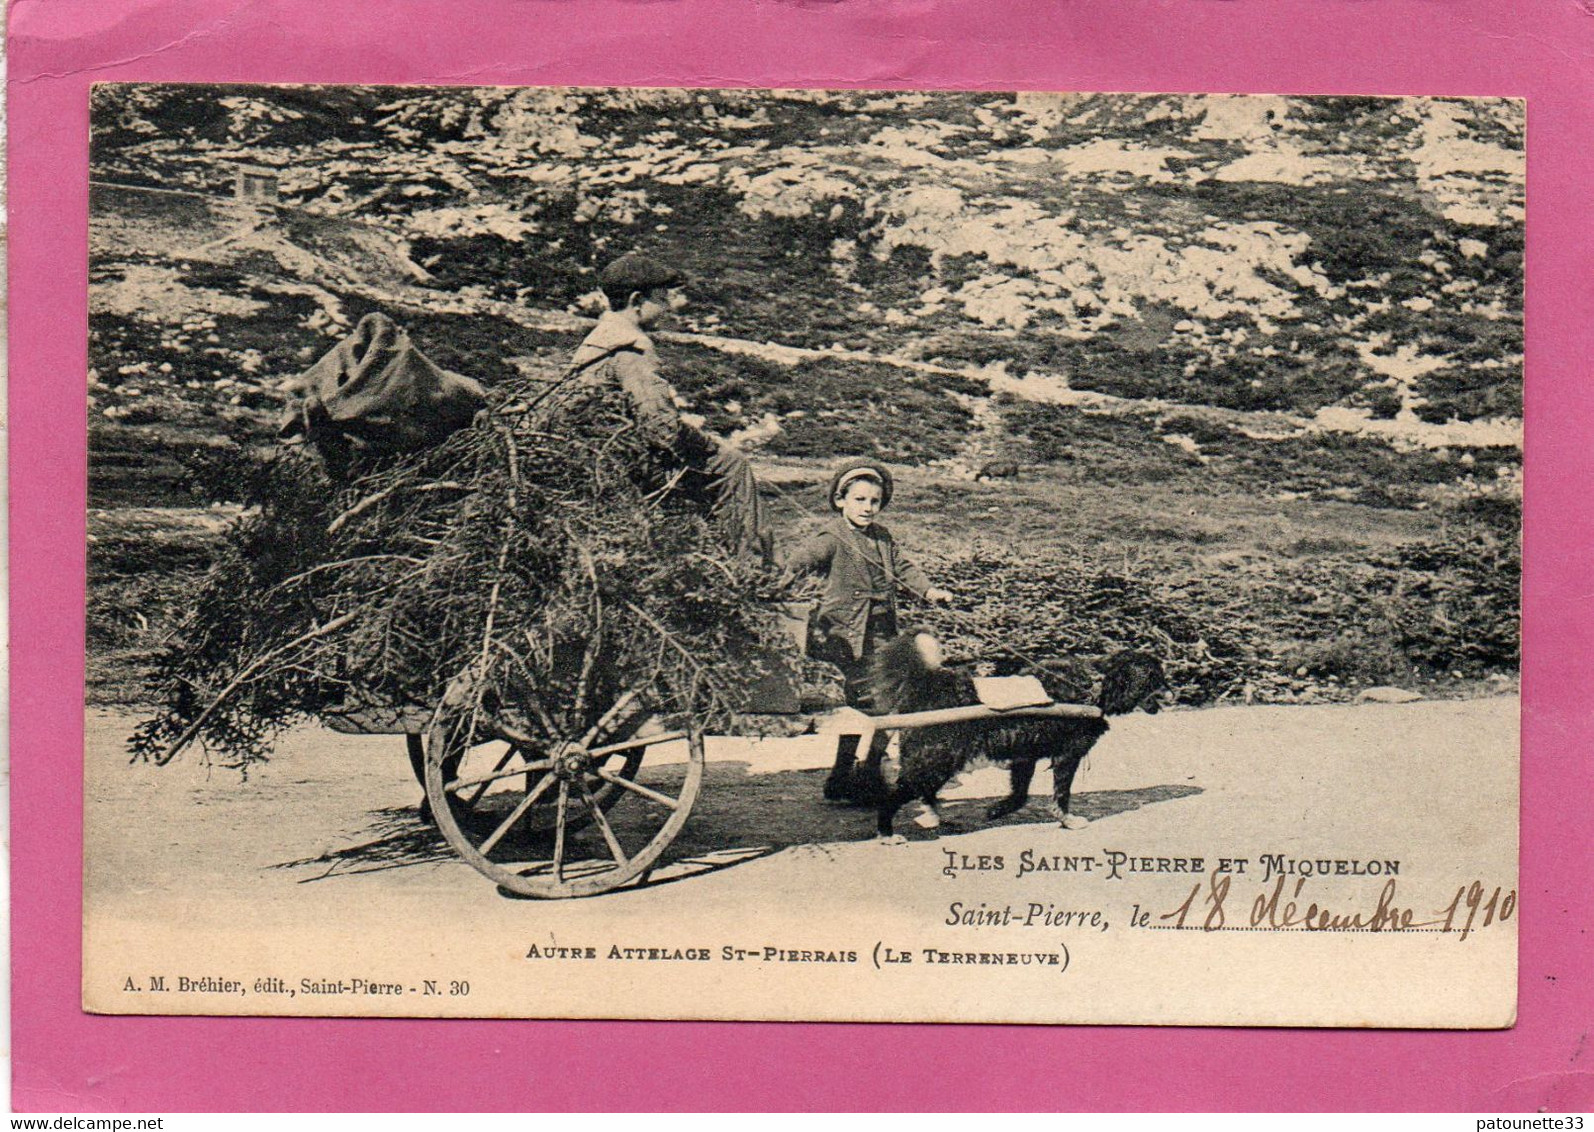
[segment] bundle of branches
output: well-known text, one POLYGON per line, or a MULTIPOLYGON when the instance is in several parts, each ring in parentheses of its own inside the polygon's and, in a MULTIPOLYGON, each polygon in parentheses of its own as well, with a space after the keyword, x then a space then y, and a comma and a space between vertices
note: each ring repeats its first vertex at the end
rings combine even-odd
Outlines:
POLYGON ((793 646, 757 596, 768 584, 759 567, 728 552, 689 496, 689 485, 646 444, 616 400, 588 396, 487 414, 428 453, 369 472, 346 486, 329 484, 313 455, 286 452, 270 457, 257 505, 232 529, 215 565, 186 601, 191 610, 160 661, 156 690, 163 711, 140 728, 131 743, 134 756, 164 762, 194 739, 238 766, 263 758, 278 731, 305 716, 344 715, 362 705, 430 709, 451 686, 470 685, 476 705, 515 702, 549 734, 580 737, 624 691, 635 691, 654 713, 690 712, 709 729, 728 723, 753 657, 789 656, 793 646))

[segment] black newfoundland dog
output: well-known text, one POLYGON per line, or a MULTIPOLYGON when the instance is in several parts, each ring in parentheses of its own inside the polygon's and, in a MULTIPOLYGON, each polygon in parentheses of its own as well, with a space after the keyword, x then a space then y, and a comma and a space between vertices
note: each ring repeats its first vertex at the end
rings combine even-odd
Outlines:
MULTIPOLYGON (((975 758, 1010 764, 1010 795, 991 806, 986 815, 993 820, 1015 812, 1027 803, 1030 785, 1038 760, 1050 758, 1058 816, 1064 828, 1078 829, 1089 823, 1068 813, 1072 784, 1079 765, 1109 726, 1105 718, 1077 719, 1014 716, 937 725, 901 731, 899 773, 895 785, 885 791, 878 810, 878 834, 890 838, 898 809, 916 797, 936 811, 939 790, 975 758)), ((880 709, 891 712, 914 712, 979 703, 972 678, 958 669, 942 666, 940 644, 929 633, 903 634, 876 653, 874 671, 875 701, 880 709)), ((1138 709, 1156 713, 1166 681, 1160 662, 1148 653, 1127 650, 1113 653, 1098 664, 1101 687, 1096 703, 1105 715, 1126 714, 1138 709)), ((1049 694, 1062 703, 1082 698, 1078 673, 1036 673, 1049 694)))

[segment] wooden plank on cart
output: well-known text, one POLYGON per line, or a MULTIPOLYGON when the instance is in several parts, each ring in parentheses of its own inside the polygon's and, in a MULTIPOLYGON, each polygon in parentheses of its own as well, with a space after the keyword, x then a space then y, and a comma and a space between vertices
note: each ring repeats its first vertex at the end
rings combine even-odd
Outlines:
POLYGON ((423 734, 428 727, 433 713, 429 709, 407 705, 396 707, 372 705, 361 705, 326 713, 322 720, 331 730, 346 734, 423 734))
POLYGON ((1049 705, 1053 699, 1038 679, 1032 675, 1015 675, 992 677, 974 677, 972 682, 980 704, 1004 712, 1015 709, 1049 705))

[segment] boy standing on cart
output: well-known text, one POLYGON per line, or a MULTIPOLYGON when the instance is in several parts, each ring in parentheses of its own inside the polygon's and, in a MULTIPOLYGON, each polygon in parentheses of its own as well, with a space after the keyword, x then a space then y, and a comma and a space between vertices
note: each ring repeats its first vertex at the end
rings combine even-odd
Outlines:
POLYGON ((625 394, 639 429, 652 445, 663 451, 689 476, 683 486, 706 502, 707 509, 732 551, 772 561, 773 539, 751 466, 737 447, 708 434, 683 419, 677 408, 675 391, 660 374, 658 356, 647 330, 666 314, 685 305, 680 290, 685 278, 677 269, 634 251, 605 266, 598 279, 609 308, 575 353, 570 372, 579 383, 601 389, 617 389, 625 394))

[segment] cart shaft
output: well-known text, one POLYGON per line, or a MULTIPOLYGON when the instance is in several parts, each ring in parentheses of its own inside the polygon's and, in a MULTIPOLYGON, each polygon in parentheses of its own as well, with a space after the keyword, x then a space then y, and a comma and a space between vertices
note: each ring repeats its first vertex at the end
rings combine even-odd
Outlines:
POLYGON ((1091 705, 1053 703, 1043 705, 1004 710, 998 710, 982 704, 968 705, 939 709, 871 716, 854 709, 843 709, 820 723, 819 732, 825 734, 871 736, 875 731, 895 729, 914 729, 938 725, 990 720, 1036 718, 1091 720, 1102 718, 1101 708, 1091 705))
POLYGON ((955 723, 992 719, 1025 718, 1099 719, 1103 714, 1097 706, 1055 703, 1045 705, 1006 710, 997 710, 984 705, 971 705, 915 712, 899 713, 867 717, 875 730, 892 729, 908 729, 955 723))

